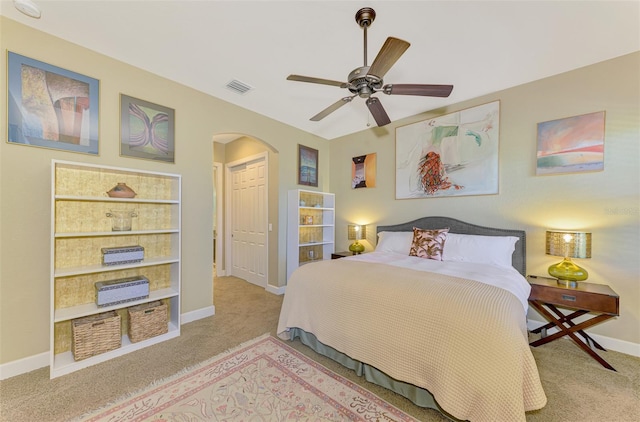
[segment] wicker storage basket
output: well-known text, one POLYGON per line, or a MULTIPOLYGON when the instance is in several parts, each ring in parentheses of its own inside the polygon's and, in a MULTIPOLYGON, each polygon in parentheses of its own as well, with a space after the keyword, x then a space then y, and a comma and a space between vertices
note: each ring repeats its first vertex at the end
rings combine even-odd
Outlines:
POLYGON ((129 338, 132 343, 138 342, 143 340, 163 334, 168 332, 167 305, 160 301, 157 301, 135 306, 128 308, 129 325, 128 332, 129 338))
POLYGON ((111 311, 103 313, 72 320, 72 353, 76 361, 81 360, 109 351, 119 348, 121 345, 121 317, 115 311, 111 311))

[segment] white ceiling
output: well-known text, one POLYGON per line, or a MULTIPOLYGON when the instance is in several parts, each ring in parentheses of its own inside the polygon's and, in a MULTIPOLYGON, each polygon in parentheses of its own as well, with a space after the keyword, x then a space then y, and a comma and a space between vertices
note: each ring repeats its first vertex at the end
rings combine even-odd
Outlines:
POLYGON ((341 81, 345 81, 352 70, 363 65, 363 32, 354 19, 356 11, 362 7, 374 7, 377 17, 368 32, 368 65, 372 62, 386 37, 393 36, 409 41, 411 46, 384 78, 385 83, 454 84, 450 98, 378 95, 392 121, 640 50, 640 2, 636 1, 365 1, 223 1, 149 0, 127 1, 77 0, 73 1, 33 0, 43 10, 40 20, 20 14, 9 0, 0 0, 0 14, 12 19, 253 111, 327 139, 331 139, 366 129, 368 124, 375 125, 363 100, 359 97, 319 122, 310 122, 309 118, 349 93, 339 87, 287 81, 286 77, 292 73, 341 81), (224 86, 235 78, 255 88, 240 96, 224 86))

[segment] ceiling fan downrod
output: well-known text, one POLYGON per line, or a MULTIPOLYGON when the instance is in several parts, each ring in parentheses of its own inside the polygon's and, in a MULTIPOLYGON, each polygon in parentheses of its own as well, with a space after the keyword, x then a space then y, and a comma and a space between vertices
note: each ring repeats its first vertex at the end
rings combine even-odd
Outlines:
POLYGON ((375 19, 376 15, 374 9, 367 7, 358 10, 355 16, 356 21, 361 28, 363 28, 364 34, 364 49, 363 47, 364 55, 364 62, 363 66, 366 67, 368 62, 367 55, 367 28, 372 24, 375 19))
POLYGON ((382 80, 376 77, 371 78, 368 74, 369 70, 367 53, 368 51, 367 28, 374 22, 376 15, 375 10, 369 7, 359 9, 355 16, 356 23, 363 29, 363 44, 364 60, 363 67, 356 68, 349 74, 347 87, 352 93, 364 98, 368 98, 382 87, 382 80))

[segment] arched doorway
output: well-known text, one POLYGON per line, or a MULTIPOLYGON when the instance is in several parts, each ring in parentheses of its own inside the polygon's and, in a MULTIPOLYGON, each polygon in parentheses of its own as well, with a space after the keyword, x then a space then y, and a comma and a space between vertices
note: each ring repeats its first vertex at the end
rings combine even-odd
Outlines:
MULTIPOLYGON (((247 254, 256 255, 249 250, 256 245, 249 246, 246 237, 239 242, 233 242, 231 235, 231 228, 238 229, 233 219, 243 218, 243 214, 240 210, 249 209, 254 212, 251 216, 264 222, 264 235, 266 243, 264 247, 263 262, 258 262, 259 266, 263 265, 267 272, 263 278, 264 282, 257 283, 253 280, 246 280, 267 287, 270 279, 277 283, 278 227, 278 151, 266 142, 251 135, 234 133, 216 135, 213 137, 214 145, 214 201, 215 252, 214 254, 215 276, 234 275, 233 263, 239 263, 242 268, 251 262, 247 262, 247 254), (247 195, 230 200, 231 180, 226 180, 232 176, 231 170, 239 170, 237 176, 247 169, 247 164, 250 168, 244 175, 257 171, 265 171, 265 203, 259 207, 249 204, 244 204, 243 201, 250 200, 247 195), (261 170, 252 163, 260 155, 264 156, 265 167, 261 170), (260 216, 254 213, 260 211, 260 216)), ((249 227, 241 235, 251 237, 248 233, 255 233, 254 227, 249 227)), ((260 189, 260 185, 257 181, 255 187, 249 183, 244 188, 251 189, 260 189)), ((247 279, 252 274, 246 273, 241 278, 247 279)), ((253 219, 248 221, 253 225, 253 219)))

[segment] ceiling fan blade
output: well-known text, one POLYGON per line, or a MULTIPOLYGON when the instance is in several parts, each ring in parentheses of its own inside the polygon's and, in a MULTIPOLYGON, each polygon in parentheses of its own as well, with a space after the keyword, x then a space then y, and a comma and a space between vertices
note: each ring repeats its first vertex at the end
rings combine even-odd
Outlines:
POLYGON ((320 78, 310 77, 299 75, 292 74, 287 77, 287 80, 295 81, 312 83, 336 86, 343 88, 347 88, 347 83, 343 82, 325 79, 320 78))
POLYGON ((378 98, 374 97, 369 97, 366 101, 367 106, 378 126, 383 126, 391 122, 386 112, 378 98))
POLYGON ((410 43, 406 41, 393 37, 388 37, 372 64, 369 70, 368 74, 374 75, 382 79, 384 76, 401 56, 406 51, 410 45, 410 43))
POLYGON ((355 97, 353 96, 349 97, 345 97, 339 100, 323 110, 319 113, 314 116, 309 120, 314 121, 319 121, 344 105, 352 101, 352 99, 355 97))
POLYGON ((452 91, 454 85, 441 85, 419 84, 388 84, 383 87, 383 92, 388 95, 412 95, 423 96, 444 97, 448 97, 452 91))

